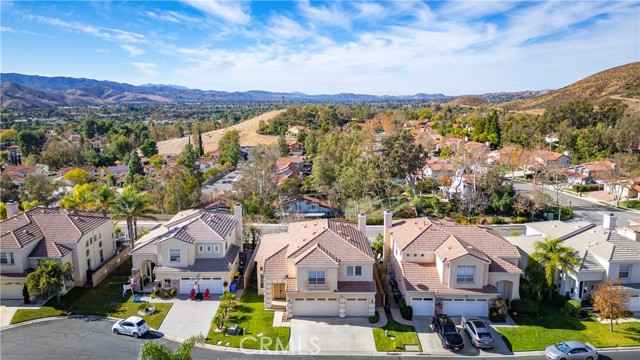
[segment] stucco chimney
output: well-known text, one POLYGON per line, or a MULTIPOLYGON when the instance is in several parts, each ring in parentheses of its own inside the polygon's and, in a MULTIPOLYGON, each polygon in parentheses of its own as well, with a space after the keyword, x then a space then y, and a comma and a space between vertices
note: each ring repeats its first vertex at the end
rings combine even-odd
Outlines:
POLYGON ((606 230, 612 231, 616 229, 616 224, 617 220, 616 216, 612 213, 608 213, 610 214, 604 214, 603 224, 603 228, 606 230))
POLYGON ((236 229, 235 227, 236 235, 236 245, 238 245, 242 251, 243 249, 242 233, 243 231, 243 220, 242 205, 238 203, 237 202, 234 206, 234 217, 236 221, 236 229))
POLYGON ((383 259, 383 265, 385 269, 388 269, 388 262, 390 258, 390 230, 392 223, 392 214, 391 210, 386 210, 383 215, 384 219, 383 225, 384 225, 384 236, 383 259))
POLYGON ((358 230, 364 234, 366 235, 366 219, 367 217, 365 213, 360 213, 358 216, 358 230))
POLYGON ((5 204, 6 208, 7 215, 7 219, 17 215, 19 214, 19 204, 15 201, 11 200, 13 201, 9 201, 5 204))

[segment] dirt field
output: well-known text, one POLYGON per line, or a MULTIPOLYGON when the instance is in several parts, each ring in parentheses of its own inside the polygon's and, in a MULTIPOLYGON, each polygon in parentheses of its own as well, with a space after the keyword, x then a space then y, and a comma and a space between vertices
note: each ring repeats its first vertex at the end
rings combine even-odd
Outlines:
MULTIPOLYGON (((212 151, 218 148, 218 141, 224 132, 231 129, 235 129, 239 131, 240 135, 240 142, 241 146, 254 146, 258 144, 273 144, 277 142, 277 137, 257 134, 256 130, 258 129, 261 120, 267 121, 273 117, 285 111, 286 110, 275 110, 260 115, 230 127, 205 133, 203 133, 203 141, 205 151, 212 151)), ((171 154, 179 154, 188 142, 188 137, 184 137, 163 141, 157 144, 160 155, 171 154)))

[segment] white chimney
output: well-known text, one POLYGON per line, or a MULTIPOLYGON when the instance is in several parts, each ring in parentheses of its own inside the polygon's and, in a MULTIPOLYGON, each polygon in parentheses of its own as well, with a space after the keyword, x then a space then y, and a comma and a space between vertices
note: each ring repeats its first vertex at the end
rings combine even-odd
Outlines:
POLYGON ((7 218, 8 219, 19 214, 19 204, 15 201, 11 200, 13 201, 9 201, 4 205, 6 206, 7 218))
POLYGON ((603 224, 603 228, 606 230, 612 231, 616 229, 616 222, 617 218, 616 217, 613 213, 608 213, 610 214, 604 214, 603 224))
POLYGON ((360 213, 358 216, 358 230, 364 234, 365 234, 366 237, 366 219, 367 217, 365 213, 360 213))
POLYGON ((383 265, 385 269, 388 269, 388 261, 390 258, 390 238, 391 236, 390 231, 392 224, 392 214, 391 210, 386 210, 383 215, 384 217, 383 226, 384 224, 384 235, 383 258, 383 265))
POLYGON ((571 153, 569 150, 565 150, 563 153, 565 156, 570 157, 571 153))
POLYGON ((243 221, 242 206, 239 202, 234 205, 234 217, 236 221, 236 229, 235 227, 236 235, 236 245, 240 246, 241 252, 243 249, 243 243, 242 239, 243 227, 243 221))

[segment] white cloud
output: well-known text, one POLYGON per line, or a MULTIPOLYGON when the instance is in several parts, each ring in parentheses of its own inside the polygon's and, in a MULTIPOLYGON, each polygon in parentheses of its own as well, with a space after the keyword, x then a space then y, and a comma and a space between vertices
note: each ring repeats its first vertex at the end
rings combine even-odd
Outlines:
POLYGON ((71 23, 60 19, 29 14, 24 17, 30 21, 34 21, 69 30, 86 34, 114 42, 133 43, 140 43, 145 41, 144 35, 117 29, 98 27, 80 23, 71 23))
POLYGON ((180 12, 174 11, 162 11, 159 10, 155 11, 146 11, 145 14, 150 17, 158 20, 170 22, 178 24, 193 24, 197 23, 201 20, 199 19, 180 12))
POLYGON ((100 53, 105 54, 111 53, 111 51, 107 49, 96 49, 96 52, 100 53))
POLYGON ((145 50, 142 49, 133 45, 125 44, 123 44, 119 46, 124 50, 131 56, 133 57, 145 54, 145 50))
POLYGON ((332 2, 326 5, 313 6, 308 0, 305 0, 298 3, 298 8, 301 14, 309 20, 312 24, 321 25, 332 25, 340 27, 347 30, 351 28, 350 14, 342 8, 340 3, 336 2, 332 2))
POLYGON ((1 26, 0 27, 0 32, 9 32, 14 33, 17 32, 13 29, 9 27, 1 26))
POLYGON ((248 9, 243 3, 234 1, 206 0, 181 0, 181 2, 185 3, 203 12, 204 13, 227 22, 237 24, 244 24, 248 23, 251 17, 248 9))
POLYGON ((147 76, 152 77, 158 76, 157 65, 153 63, 133 62, 132 65, 142 73, 147 76))
POLYGON ((357 14, 354 17, 354 19, 359 20, 378 20, 384 18, 386 13, 386 9, 381 5, 377 3, 359 2, 354 2, 350 4, 357 10, 357 14))

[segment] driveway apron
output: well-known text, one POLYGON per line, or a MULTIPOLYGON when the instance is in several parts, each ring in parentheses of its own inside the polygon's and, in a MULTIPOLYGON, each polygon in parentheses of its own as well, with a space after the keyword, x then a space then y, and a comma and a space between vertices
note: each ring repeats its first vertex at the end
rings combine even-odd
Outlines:
POLYGON ((289 344, 291 353, 308 355, 329 354, 338 354, 364 352, 369 353, 376 351, 372 328, 366 317, 348 317, 343 319, 335 317, 302 317, 291 319, 291 336, 289 344))
POLYGON ((205 300, 201 301, 183 300, 176 300, 158 330, 164 334, 183 339, 186 339, 193 336, 202 335, 206 337, 212 324, 212 320, 216 313, 220 302, 217 300, 205 300))

